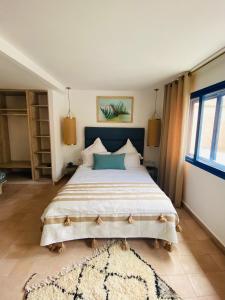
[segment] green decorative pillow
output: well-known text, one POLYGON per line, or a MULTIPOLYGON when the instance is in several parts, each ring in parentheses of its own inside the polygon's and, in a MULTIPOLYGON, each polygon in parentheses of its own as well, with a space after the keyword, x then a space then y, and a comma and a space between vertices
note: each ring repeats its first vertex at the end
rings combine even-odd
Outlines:
POLYGON ((110 169, 116 169, 125 170, 125 163, 124 165, 125 154, 111 154, 107 155, 101 154, 93 154, 94 161, 93 170, 110 169))

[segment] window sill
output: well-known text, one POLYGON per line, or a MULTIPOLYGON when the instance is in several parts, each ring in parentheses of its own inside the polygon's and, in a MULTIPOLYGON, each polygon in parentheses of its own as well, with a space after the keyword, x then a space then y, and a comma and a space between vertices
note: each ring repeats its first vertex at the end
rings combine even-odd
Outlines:
POLYGON ((200 168, 214 175, 223 179, 225 179, 225 172, 223 171, 208 165, 201 162, 193 159, 193 158, 186 156, 185 159, 186 162, 190 163, 195 166, 200 168))

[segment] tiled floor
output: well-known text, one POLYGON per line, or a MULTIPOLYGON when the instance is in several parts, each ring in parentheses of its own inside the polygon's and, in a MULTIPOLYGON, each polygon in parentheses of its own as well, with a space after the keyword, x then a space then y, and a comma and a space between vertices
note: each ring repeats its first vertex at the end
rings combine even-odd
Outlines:
MULTIPOLYGON (((91 255, 92 250, 88 248, 85 241, 74 241, 66 244, 67 248, 65 252, 61 255, 51 253, 45 248, 39 247, 40 235, 40 216, 43 210, 60 187, 60 185, 54 186, 45 184, 41 185, 5 185, 4 193, 0 198, 0 300, 22 299, 23 293, 22 289, 25 282, 30 275, 37 272, 44 276, 56 273, 63 267, 78 261, 83 257, 91 255)), ((185 299, 213 300, 218 299, 225 299, 225 257, 209 238, 206 234, 184 210, 178 210, 184 231, 179 237, 179 243, 171 254, 163 249, 152 249, 148 240, 129 240, 130 245, 145 258, 166 281, 185 299)))

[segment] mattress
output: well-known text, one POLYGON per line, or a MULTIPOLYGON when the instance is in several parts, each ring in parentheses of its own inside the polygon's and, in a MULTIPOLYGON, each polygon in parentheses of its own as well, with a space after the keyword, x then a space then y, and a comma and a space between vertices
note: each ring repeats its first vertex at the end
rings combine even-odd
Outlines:
POLYGON ((127 170, 95 170, 81 165, 69 181, 48 206, 45 210, 41 218, 43 225, 43 229, 41 241, 42 246, 58 242, 77 239, 92 238, 119 238, 140 237, 157 238, 173 242, 177 242, 176 226, 179 222, 177 214, 170 200, 160 189, 149 175, 144 166, 127 170), (159 218, 163 216, 167 218, 162 223, 159 218))

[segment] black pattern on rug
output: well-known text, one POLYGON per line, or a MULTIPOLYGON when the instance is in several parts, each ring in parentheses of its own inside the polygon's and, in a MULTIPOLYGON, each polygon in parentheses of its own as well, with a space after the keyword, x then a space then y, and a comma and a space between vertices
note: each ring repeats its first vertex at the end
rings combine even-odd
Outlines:
MULTIPOLYGON (((65 295, 67 297, 65 299, 78 300, 91 300, 90 295, 87 299, 85 297, 82 284, 83 286, 85 279, 84 274, 94 270, 96 274, 103 276, 102 289, 104 291, 104 295, 100 298, 104 300, 108 300, 115 299, 112 295, 114 292, 108 283, 111 278, 118 280, 125 287, 129 281, 135 281, 142 286, 145 296, 140 299, 146 300, 150 300, 153 292, 155 296, 159 299, 176 300, 181 299, 176 293, 165 281, 160 278, 150 264, 149 264, 133 249, 128 250, 134 255, 136 259, 143 263, 149 270, 153 274, 155 291, 149 291, 148 283, 146 279, 141 276, 137 274, 130 274, 131 272, 129 270, 129 274, 125 275, 118 272, 113 272, 109 269, 112 253, 110 253, 111 248, 121 242, 113 242, 103 249, 98 252, 98 253, 81 265, 80 270, 77 277, 77 281, 74 282, 74 286, 73 291, 68 290, 63 286, 59 284, 59 280, 64 276, 76 270, 76 266, 64 274, 59 276, 47 283, 41 283, 40 286, 36 286, 32 288, 26 290, 25 297, 26 300, 33 299, 39 299, 34 297, 34 293, 38 294, 38 290, 44 288, 51 288, 58 292, 62 294, 59 299, 63 299, 65 295), (104 265, 100 268, 92 261, 96 260, 100 256, 107 253, 107 257, 104 265)), ((93 300, 97 298, 93 296, 93 300)))

